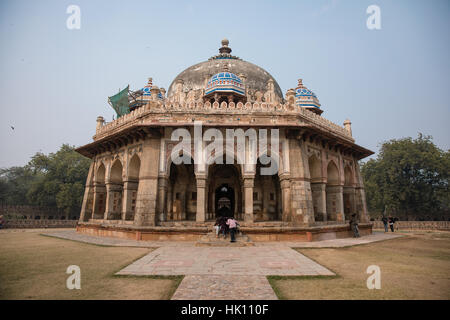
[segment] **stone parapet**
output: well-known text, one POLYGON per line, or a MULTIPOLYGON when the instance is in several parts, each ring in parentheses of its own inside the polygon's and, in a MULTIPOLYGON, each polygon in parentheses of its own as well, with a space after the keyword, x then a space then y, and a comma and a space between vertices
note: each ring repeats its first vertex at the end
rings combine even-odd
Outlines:
MULTIPOLYGON (((156 101, 150 101, 149 103, 111 122, 98 126, 94 137, 94 141, 100 139, 116 131, 136 124, 137 125, 155 124, 159 123, 166 124, 171 121, 170 116, 179 113, 186 115, 194 115, 205 114, 209 115, 216 114, 221 115, 225 114, 244 115, 252 115, 252 118, 260 116, 265 119, 268 115, 289 116, 295 116, 305 122, 305 124, 313 125, 335 134, 344 139, 353 143, 354 140, 349 132, 344 128, 306 109, 287 104, 259 103, 245 103, 240 102, 236 104, 232 102, 213 103, 207 102, 185 102, 184 104, 156 101), (149 121, 146 120, 150 117, 149 121)), ((280 123, 278 120, 272 124, 280 123)), ((266 120, 271 123, 271 118, 266 120)))

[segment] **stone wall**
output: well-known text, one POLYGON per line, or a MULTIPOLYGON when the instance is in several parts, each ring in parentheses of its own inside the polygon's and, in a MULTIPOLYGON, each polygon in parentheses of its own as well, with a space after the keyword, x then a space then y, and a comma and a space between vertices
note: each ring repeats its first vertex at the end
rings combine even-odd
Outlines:
MULTIPOLYGON (((445 230, 450 231, 450 221, 397 221, 394 226, 400 230, 445 230)), ((371 221, 373 224, 373 229, 384 229, 383 221, 371 221)))
POLYGON ((78 220, 46 220, 20 219, 15 220, 6 220, 3 228, 8 229, 35 228, 75 228, 77 224, 78 220))
POLYGON ((26 205, 10 205, 0 204, 0 215, 3 215, 5 220, 13 220, 17 219, 32 220, 53 220, 51 219, 60 220, 78 220, 80 214, 75 214, 69 215, 58 209, 53 207, 42 207, 26 205))

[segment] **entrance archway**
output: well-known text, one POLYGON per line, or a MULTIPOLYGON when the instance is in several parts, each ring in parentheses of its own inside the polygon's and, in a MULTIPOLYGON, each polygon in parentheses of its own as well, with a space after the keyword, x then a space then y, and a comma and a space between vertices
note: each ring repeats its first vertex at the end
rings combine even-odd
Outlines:
POLYGON ((196 184, 196 180, 194 172, 195 168, 192 159, 188 159, 190 164, 181 163, 177 165, 172 162, 170 166, 170 170, 167 196, 167 221, 176 220, 195 220, 197 200, 196 184))
POLYGON ((242 219, 243 208, 242 201, 243 187, 241 177, 240 166, 233 164, 227 164, 223 161, 224 164, 212 164, 208 169, 208 186, 207 193, 208 197, 207 206, 207 219, 211 220, 221 215, 233 216, 237 219, 242 219), (229 206, 229 209, 218 211, 222 206, 229 206))
POLYGON ((234 217, 235 207, 235 190, 227 184, 220 185, 215 191, 215 217, 234 217))

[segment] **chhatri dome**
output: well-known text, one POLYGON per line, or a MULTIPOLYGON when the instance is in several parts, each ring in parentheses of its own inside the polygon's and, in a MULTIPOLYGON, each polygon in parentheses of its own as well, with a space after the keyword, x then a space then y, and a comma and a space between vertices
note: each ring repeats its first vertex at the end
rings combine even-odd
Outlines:
POLYGON ((177 76, 169 87, 167 97, 170 99, 177 92, 177 84, 181 84, 180 90, 186 93, 193 90, 200 92, 205 89, 205 87, 214 75, 220 75, 224 69, 224 64, 228 69, 230 74, 232 74, 238 79, 243 83, 246 89, 246 95, 250 97, 250 100, 257 100, 258 93, 265 93, 272 82, 276 101, 283 102, 283 95, 280 87, 274 78, 264 69, 256 65, 241 59, 235 56, 231 55, 232 50, 229 46, 229 41, 224 39, 218 55, 213 56, 206 61, 196 64, 183 71, 177 76))
POLYGON ((296 105, 300 107, 302 107, 320 115, 323 111, 320 108, 320 104, 318 99, 314 92, 313 92, 307 88, 303 85, 302 79, 298 79, 298 85, 295 91, 296 105))

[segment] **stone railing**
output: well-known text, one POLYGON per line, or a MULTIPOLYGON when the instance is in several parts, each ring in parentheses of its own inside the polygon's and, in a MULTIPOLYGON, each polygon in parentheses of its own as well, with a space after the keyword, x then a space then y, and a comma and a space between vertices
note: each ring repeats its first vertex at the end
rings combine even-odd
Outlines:
POLYGON ((40 220, 20 219, 15 220, 6 220, 2 228, 13 228, 17 229, 22 228, 75 228, 77 224, 78 220, 40 220))
MULTIPOLYGON (((393 225, 400 230, 446 230, 450 231, 450 221, 398 221, 393 225)), ((384 226, 382 221, 371 221, 374 229, 383 229, 384 231, 384 226)))
POLYGON ((349 131, 325 118, 318 115, 313 112, 300 107, 296 107, 292 105, 285 104, 257 103, 245 103, 240 102, 236 104, 234 102, 228 103, 223 101, 220 105, 217 101, 213 103, 207 102, 186 102, 181 104, 176 102, 170 102, 166 100, 165 102, 161 101, 151 101, 147 104, 111 122, 105 124, 97 129, 94 139, 98 139, 104 136, 112 130, 140 122, 144 116, 151 114, 160 114, 167 115, 168 112, 172 113, 176 113, 180 112, 185 113, 222 114, 250 114, 264 112, 269 112, 273 114, 280 115, 300 116, 305 121, 332 132, 354 143, 354 140, 349 131))

